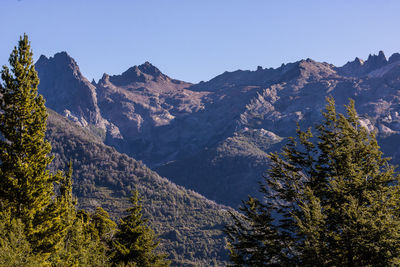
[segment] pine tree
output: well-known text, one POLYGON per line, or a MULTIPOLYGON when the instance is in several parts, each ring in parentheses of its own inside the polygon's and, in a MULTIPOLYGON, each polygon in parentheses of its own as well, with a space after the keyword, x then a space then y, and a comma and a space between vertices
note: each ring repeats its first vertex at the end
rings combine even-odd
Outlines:
POLYGON ((97 207, 95 212, 91 215, 91 222, 96 230, 99 240, 100 240, 106 245, 107 245, 111 242, 116 230, 117 226, 115 222, 110 219, 108 212, 106 212, 103 208, 99 207, 97 207))
MULTIPOLYGON (((110 266, 110 251, 109 244, 105 242, 105 238, 110 238, 108 230, 103 233, 104 239, 102 236, 93 219, 96 213, 91 214, 83 210, 77 211, 73 221, 64 240, 62 249, 55 257, 51 259, 51 263, 56 266, 110 266)), ((110 220, 108 216, 108 213, 103 210, 102 215, 102 221, 106 221, 107 227, 101 229, 109 229, 112 233, 115 227, 115 223, 110 220)))
POLYGON ((272 209, 253 197, 249 197, 247 201, 243 202, 243 206, 240 210, 244 213, 237 215, 234 213, 230 213, 235 224, 226 226, 224 231, 227 235, 228 239, 228 246, 230 253, 230 258, 233 264, 230 266, 278 266, 279 258, 281 252, 283 236, 279 236, 277 230, 270 226, 273 220, 270 213, 272 209))
POLYGON ((62 208, 54 194, 54 183, 58 183, 63 180, 63 175, 60 171, 54 174, 49 173, 48 166, 53 159, 49 155, 51 148, 49 142, 45 140, 46 123, 47 115, 43 97, 37 93, 37 89, 39 82, 38 76, 33 63, 32 54, 27 35, 23 35, 9 57, 10 68, 3 66, 1 73, 2 82, 0 86, 0 200, 2 208, 10 208, 12 216, 19 219, 25 227, 25 234, 35 253, 49 253, 55 251, 65 234, 66 230, 61 218, 63 214, 62 208))
MULTIPOLYGON (((263 228, 274 229, 278 235, 278 247, 274 246, 276 252, 269 250, 279 259, 277 263, 284 265, 319 266, 388 266, 400 264, 400 192, 399 177, 395 172, 394 167, 389 164, 389 159, 382 157, 374 132, 369 132, 360 125, 353 101, 346 107, 346 115, 336 113, 335 104, 333 98, 328 98, 323 122, 317 128, 316 138, 310 129, 304 132, 298 129, 298 139, 291 138, 281 153, 270 154, 271 166, 266 177, 266 183, 261 188, 266 200, 273 208, 269 212, 276 220, 265 220, 263 228)), ((258 201, 252 209, 257 211, 257 217, 265 215, 266 211, 258 209, 264 204, 258 201)), ((259 250, 261 242, 253 241, 248 244, 241 244, 246 248, 252 246, 259 250)), ((240 242, 241 235, 227 229, 235 242, 240 242)), ((253 218, 246 215, 251 210, 247 204, 244 208, 246 219, 253 223, 253 218)), ((239 255, 243 250, 240 246, 233 256, 239 255)))
POLYGON ((146 267, 169 266, 169 262, 165 260, 166 255, 162 254, 158 254, 154 251, 159 243, 154 241, 155 237, 154 233, 146 224, 146 220, 142 218, 142 212, 141 214, 142 207, 139 202, 140 200, 136 190, 130 199, 132 206, 127 209, 128 215, 121 220, 113 243, 114 247, 114 253, 113 262, 118 265, 137 266, 146 267))
POLYGON ((71 160, 68 165, 68 171, 59 177, 61 177, 59 184, 59 195, 57 196, 57 200, 56 204, 59 208, 59 214, 61 218, 61 222, 63 225, 63 227, 67 232, 72 225, 76 217, 76 211, 77 199, 73 197, 72 190, 73 179, 72 178, 73 171, 72 164, 71 160))
POLYGON ((2 210, 0 213, 0 266, 41 266, 45 265, 45 261, 40 256, 33 253, 31 246, 26 237, 24 230, 24 226, 21 220, 12 217, 10 211, 2 210))

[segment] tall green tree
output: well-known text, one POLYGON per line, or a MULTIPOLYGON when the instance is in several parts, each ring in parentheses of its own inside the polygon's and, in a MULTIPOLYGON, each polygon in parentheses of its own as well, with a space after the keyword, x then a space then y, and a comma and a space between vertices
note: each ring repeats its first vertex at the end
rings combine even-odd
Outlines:
POLYGON ((116 235, 115 233, 113 262, 118 265, 135 266, 146 267, 169 266, 169 261, 166 260, 166 255, 162 254, 158 254, 154 251, 158 244, 155 240, 155 234, 146 224, 146 220, 142 218, 142 205, 141 207, 139 196, 136 190, 130 199, 132 206, 127 209, 128 215, 121 220, 116 235))
POLYGON ((272 226, 273 219, 271 215, 271 207, 262 203, 258 200, 250 196, 248 200, 243 202, 243 206, 239 209, 243 212, 238 214, 230 213, 233 219, 234 224, 231 225, 227 225, 224 231, 227 235, 228 241, 228 248, 230 252, 231 266, 281 266, 277 263, 283 263, 279 261, 282 247, 283 237, 279 235, 278 231, 272 226))
POLYGON ((299 129, 297 138, 291 138, 281 153, 270 154, 271 167, 268 171, 265 184, 261 188, 267 203, 259 201, 252 205, 248 200, 243 207, 245 220, 236 221, 234 225, 227 227, 227 231, 230 235, 233 250, 231 257, 233 261, 244 260, 243 266, 255 266, 245 257, 241 256, 245 249, 251 248, 251 255, 263 250, 264 243, 254 238, 248 243, 243 242, 243 232, 237 231, 247 220, 254 224, 256 218, 267 216, 273 220, 266 220, 261 229, 273 229, 271 239, 276 241, 268 252, 276 257, 272 261, 265 257, 262 265, 279 264, 283 265, 322 266, 391 266, 400 264, 400 192, 399 177, 380 150, 374 133, 361 126, 352 100, 346 107, 346 114, 337 114, 333 98, 328 98, 323 122, 316 127, 316 136, 310 129, 304 132, 299 129), (263 209, 268 206, 273 208, 263 209))
POLYGON ((91 216, 91 222, 96 230, 97 234, 98 232, 98 237, 104 244, 109 245, 111 242, 116 231, 117 226, 115 222, 111 220, 107 211, 100 207, 97 207, 95 211, 91 216))
POLYGON ((91 214, 83 210, 76 212, 74 219, 70 227, 64 240, 62 249, 49 260, 54 266, 110 266, 110 249, 108 239, 113 237, 110 234, 114 231, 116 224, 109 219, 108 213, 101 209, 101 219, 99 216, 97 210, 95 213, 91 214), (94 217, 98 217, 95 220, 94 217))
POLYGON ((26 238, 24 226, 21 220, 14 218, 9 211, 3 209, 0 213, 0 266, 41 266, 45 265, 45 260, 41 256, 34 253, 33 252, 30 244, 26 238))
POLYGON ((24 224, 26 237, 35 253, 49 253, 55 251, 66 233, 66 227, 62 220, 64 210, 54 192, 54 183, 60 183, 64 178, 62 171, 52 174, 47 169, 53 158, 49 156, 51 149, 50 143, 45 140, 46 122, 47 116, 44 99, 37 91, 39 80, 33 63, 31 47, 27 35, 23 35, 9 57, 10 68, 4 65, 1 71, 0 96, 0 193, 1 208, 10 208, 13 218, 18 218, 24 224))

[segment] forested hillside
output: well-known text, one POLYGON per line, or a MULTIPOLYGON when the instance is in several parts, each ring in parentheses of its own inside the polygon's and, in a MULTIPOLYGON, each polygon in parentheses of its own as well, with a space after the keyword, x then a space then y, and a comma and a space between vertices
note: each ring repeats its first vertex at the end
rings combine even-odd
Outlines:
POLYGON ((227 251, 225 247, 225 239, 221 229, 230 219, 226 207, 217 204, 192 191, 176 185, 147 168, 144 164, 118 152, 113 148, 104 145, 99 138, 49 109, 47 136, 52 145, 52 152, 55 156, 52 167, 54 169, 65 169, 69 159, 73 164, 73 191, 78 198, 78 207, 90 210, 100 206, 110 213, 111 218, 118 219, 128 206, 128 198, 133 190, 137 189, 143 199, 144 216, 149 219, 151 226, 160 237, 160 250, 167 252, 174 266, 205 266, 224 265, 227 258, 227 251))

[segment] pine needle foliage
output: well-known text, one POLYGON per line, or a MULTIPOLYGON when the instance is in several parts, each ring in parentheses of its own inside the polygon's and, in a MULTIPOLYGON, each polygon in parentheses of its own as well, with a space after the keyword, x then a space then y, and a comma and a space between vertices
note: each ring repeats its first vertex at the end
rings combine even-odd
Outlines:
POLYGON ((47 115, 43 97, 37 93, 37 89, 39 82, 38 76, 34 66, 30 46, 27 35, 23 35, 9 57, 10 68, 4 65, 1 71, 0 97, 0 199, 2 208, 9 208, 13 218, 20 220, 24 224, 26 237, 35 253, 47 254, 56 251, 66 232, 66 228, 62 218, 65 208, 60 203, 54 192, 54 183, 60 183, 64 178, 62 171, 52 174, 47 169, 53 158, 49 156, 51 149, 50 143, 45 140, 46 123, 47 115))
POLYGON ((224 231, 227 235, 228 241, 228 248, 230 252, 230 256, 232 263, 230 266, 281 266, 277 264, 279 259, 281 243, 281 238, 279 235, 277 230, 270 226, 273 220, 270 214, 271 211, 269 207, 253 197, 249 197, 247 201, 244 201, 240 210, 244 213, 241 214, 230 213, 235 224, 226 226, 224 231))
POLYGON ((347 105, 345 114, 336 113, 334 99, 328 97, 323 122, 316 127, 316 135, 309 129, 305 131, 297 130, 297 138, 291 138, 281 153, 270 153, 271 166, 260 189, 266 199, 255 202, 252 198, 243 205, 244 218, 227 227, 228 236, 230 241, 232 262, 246 266, 265 266, 273 264, 292 266, 389 266, 400 264, 400 191, 399 176, 379 149, 374 131, 370 132, 360 125, 353 100, 347 105), (258 259, 261 263, 253 264, 250 258, 266 249, 266 244, 269 244, 267 256, 262 256, 258 259), (263 237, 266 241, 256 235, 261 231, 256 229, 268 230, 263 237), (265 217, 264 223, 258 224, 263 216, 265 217), (251 225, 243 232, 244 225, 251 225), (249 255, 242 253, 250 250, 249 255), (248 232, 251 238, 245 237, 248 232))
POLYGON ((142 207, 140 203, 138 192, 134 191, 132 196, 130 199, 132 206, 126 210, 128 215, 121 220, 113 243, 114 247, 114 253, 113 262, 119 266, 127 266, 156 267, 169 266, 169 261, 166 260, 166 255, 158 253, 154 251, 158 244, 155 240, 155 235, 152 229, 147 226, 147 221, 142 218, 142 207))

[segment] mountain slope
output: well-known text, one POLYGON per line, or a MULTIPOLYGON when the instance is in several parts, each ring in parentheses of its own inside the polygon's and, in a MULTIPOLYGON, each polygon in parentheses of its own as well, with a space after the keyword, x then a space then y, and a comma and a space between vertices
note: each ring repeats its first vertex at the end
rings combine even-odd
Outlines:
MULTIPOLYGON (((316 62, 309 59, 285 65, 275 70, 265 70, 264 75, 258 76, 263 70, 226 73, 205 83, 194 85, 196 91, 213 91, 211 96, 227 94, 215 106, 220 107, 218 111, 211 105, 204 111, 226 119, 221 120, 221 124, 231 126, 229 131, 213 145, 207 147, 207 151, 218 150, 222 143, 226 143, 225 155, 218 156, 218 160, 207 156, 201 150, 197 155, 167 163, 155 168, 156 171, 176 182, 198 191, 210 198, 219 202, 237 207, 247 194, 254 194, 264 172, 268 167, 267 152, 278 151, 286 137, 295 135, 296 123, 305 129, 322 119, 321 112, 325 105, 325 97, 331 95, 335 98, 339 111, 343 112, 343 104, 347 104, 349 98, 354 99, 363 124, 371 130, 377 130, 379 139, 384 151, 393 157, 394 164, 399 162, 398 151, 392 147, 398 147, 400 118, 399 92, 400 86, 400 61, 388 61, 381 52, 378 56, 372 56, 364 63, 368 68, 357 70, 358 76, 341 75, 341 69, 329 64, 316 62), (240 142, 230 143, 226 141, 239 136, 243 131, 258 132, 270 132, 280 139, 265 146, 265 141, 258 140, 262 134, 255 135, 240 142)), ((202 125, 206 128, 209 122, 204 121, 202 125)))
POLYGON ((132 156, 139 157, 147 163, 152 163, 152 160, 146 160, 151 158, 155 161, 167 161, 174 158, 176 148, 170 144, 179 140, 178 133, 169 127, 172 121, 178 120, 186 115, 204 109, 201 99, 206 95, 202 93, 195 92, 185 89, 192 84, 176 80, 170 78, 148 62, 141 65, 132 67, 120 75, 109 76, 105 73, 97 84, 97 89, 99 101, 99 106, 104 117, 109 121, 116 125, 120 130, 122 139, 118 140, 107 138, 106 143, 114 146, 120 151, 125 152, 132 156), (171 140, 174 136, 178 138, 171 140))
POLYGON ((198 192, 213 200, 236 208, 246 196, 254 191, 268 165, 266 156, 268 152, 279 149, 286 137, 294 135, 297 122, 302 127, 309 127, 322 118, 320 111, 324 108, 326 96, 331 95, 335 98, 339 111, 343 113, 343 105, 351 98, 356 101, 356 107, 362 118, 362 124, 372 130, 377 130, 379 139, 385 151, 394 157, 394 163, 399 162, 398 152, 393 149, 397 144, 400 128, 400 54, 393 54, 388 61, 382 51, 377 55, 370 55, 366 61, 357 58, 341 67, 308 59, 283 65, 275 69, 258 67, 256 71, 242 70, 226 72, 208 81, 193 85, 170 78, 148 62, 131 68, 120 75, 106 75, 95 85, 98 106, 102 117, 120 133, 118 139, 108 133, 105 142, 118 150, 143 161, 147 165, 172 181, 198 192))
POLYGON ((57 114, 49 109, 48 128, 47 135, 52 145, 52 150, 55 157, 52 167, 56 169, 65 169, 67 161, 72 160, 74 171, 74 183, 73 190, 79 201, 79 207, 91 210, 98 206, 102 206, 115 219, 121 216, 129 204, 128 199, 132 190, 138 190, 143 200, 144 216, 149 219, 151 226, 159 236, 160 242, 160 250, 168 253, 173 262, 173 266, 222 266, 226 264, 227 256, 224 237, 221 231, 223 225, 230 220, 226 207, 217 204, 192 191, 176 185, 147 168, 144 164, 118 152, 113 148, 104 145, 100 138, 57 114))

